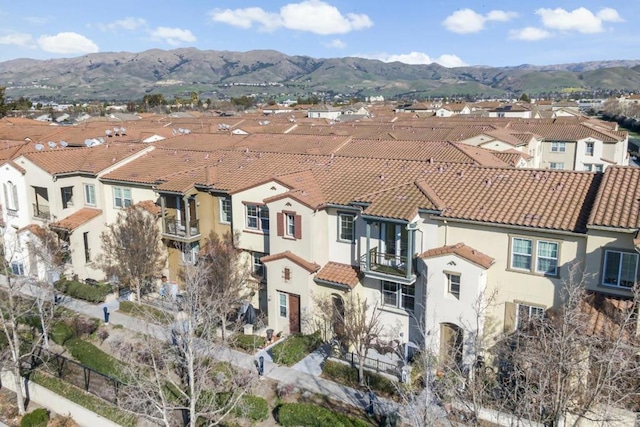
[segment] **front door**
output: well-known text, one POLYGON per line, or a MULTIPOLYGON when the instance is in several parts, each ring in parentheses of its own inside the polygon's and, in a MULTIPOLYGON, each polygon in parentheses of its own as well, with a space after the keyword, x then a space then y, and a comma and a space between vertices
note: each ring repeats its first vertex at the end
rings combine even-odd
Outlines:
POLYGON ((295 334, 300 333, 300 295, 288 294, 289 301, 289 334, 295 334))

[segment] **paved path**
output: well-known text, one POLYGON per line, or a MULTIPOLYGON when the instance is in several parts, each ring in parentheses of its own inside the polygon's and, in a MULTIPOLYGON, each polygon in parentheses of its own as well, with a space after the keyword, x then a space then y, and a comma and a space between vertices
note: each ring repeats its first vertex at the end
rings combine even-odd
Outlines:
POLYGON ((325 361, 328 357, 332 347, 328 344, 323 344, 322 346, 314 351, 292 367, 294 370, 309 374, 317 377, 321 375, 323 366, 325 361))

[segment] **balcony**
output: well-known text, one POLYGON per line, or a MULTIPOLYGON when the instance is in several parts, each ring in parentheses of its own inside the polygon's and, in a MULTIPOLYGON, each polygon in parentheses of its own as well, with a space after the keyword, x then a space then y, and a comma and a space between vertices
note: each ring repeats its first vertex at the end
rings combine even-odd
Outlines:
POLYGON ((383 253, 379 252, 377 247, 372 249, 360 257, 361 271, 368 277, 375 279, 392 281, 405 284, 411 284, 415 282, 416 278, 412 268, 413 262, 405 256, 383 253))
POLYGON ((51 215, 50 214, 50 207, 46 205, 37 204, 33 204, 33 216, 40 219, 49 220, 51 215))
POLYGON ((180 239, 185 241, 195 237, 200 237, 199 223, 198 219, 188 221, 179 220, 172 218, 166 218, 164 221, 164 233, 167 237, 180 239))

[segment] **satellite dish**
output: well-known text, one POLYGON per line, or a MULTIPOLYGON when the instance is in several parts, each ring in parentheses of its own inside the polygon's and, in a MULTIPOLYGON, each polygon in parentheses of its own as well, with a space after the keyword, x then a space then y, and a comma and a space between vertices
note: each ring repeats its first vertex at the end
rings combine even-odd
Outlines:
POLYGON ((103 137, 100 137, 96 139, 101 143, 104 143, 105 141, 103 137))
POLYGON ((86 147, 91 147, 93 144, 93 140, 91 139, 86 139, 85 138, 84 143, 86 147))
POLYGON ((121 135, 126 135, 126 131, 127 131, 125 127, 121 127, 120 130, 121 135))
POLYGON ((59 145, 63 147, 67 147, 68 146, 68 142, 67 142, 63 140, 59 142, 59 145))
POLYGON ((44 145, 39 143, 35 145, 35 149, 38 151, 42 151, 44 149, 44 145))
POLYGON ((58 146, 57 145, 55 142, 51 141, 50 141, 47 143, 50 148, 54 148, 58 146))
POLYGON ((176 129, 172 129, 172 133, 174 136, 177 135, 178 131, 177 133, 176 129))
POLYGON ((183 134, 188 134, 192 132, 188 129, 183 129, 183 134))
POLYGON ((108 130, 105 130, 105 133, 107 137, 111 137, 112 135, 112 131, 110 129, 106 129, 108 130))

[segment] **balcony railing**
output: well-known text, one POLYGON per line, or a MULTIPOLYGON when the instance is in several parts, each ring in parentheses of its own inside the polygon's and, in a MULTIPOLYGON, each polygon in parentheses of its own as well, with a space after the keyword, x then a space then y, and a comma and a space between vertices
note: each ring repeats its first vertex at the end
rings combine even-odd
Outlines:
POLYGON ((378 248, 374 248, 369 251, 369 253, 362 256, 360 260, 361 264, 361 269, 366 272, 368 271, 395 276, 407 277, 407 257, 393 254, 382 253, 378 251, 378 248))
POLYGON ((50 219, 50 207, 46 205, 37 204, 33 204, 33 216, 37 218, 46 219, 50 219))
POLYGON ((199 219, 191 220, 187 223, 186 221, 173 219, 174 218, 166 218, 165 221, 165 234, 178 237, 185 238, 196 236, 200 236, 199 223, 199 219), (187 231, 189 232, 187 235, 187 231))

